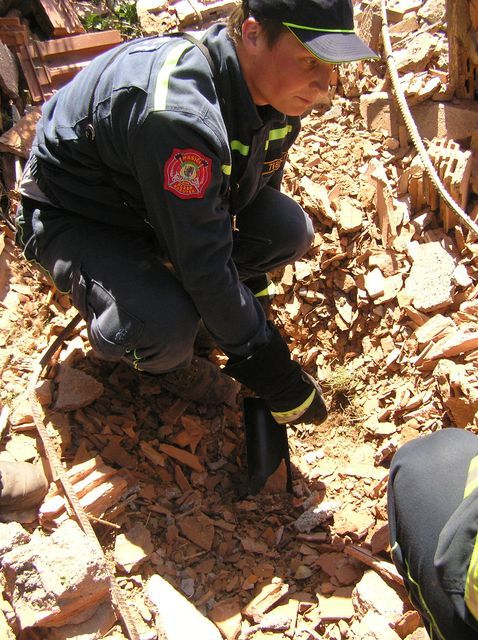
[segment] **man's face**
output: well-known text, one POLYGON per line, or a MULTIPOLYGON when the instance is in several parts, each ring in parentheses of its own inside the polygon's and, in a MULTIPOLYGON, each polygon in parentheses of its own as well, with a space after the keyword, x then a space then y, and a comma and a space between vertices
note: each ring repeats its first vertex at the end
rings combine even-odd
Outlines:
MULTIPOLYGON (((292 33, 284 31, 270 49, 259 25, 253 46, 246 49, 246 58, 243 67, 244 75, 255 104, 260 105, 270 105, 282 113, 292 116, 299 116, 308 110, 322 97, 327 96, 333 65, 320 60, 308 52, 292 33)), ((239 58, 243 64, 243 56, 239 58)))

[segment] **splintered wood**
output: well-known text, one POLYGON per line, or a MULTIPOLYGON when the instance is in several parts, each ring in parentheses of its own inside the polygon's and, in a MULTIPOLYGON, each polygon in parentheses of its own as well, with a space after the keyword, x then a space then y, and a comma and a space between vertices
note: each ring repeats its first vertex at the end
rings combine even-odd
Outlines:
MULTIPOLYGON (((68 469, 67 473, 80 504, 87 515, 96 518, 100 518, 111 508, 116 506, 125 493, 128 486, 128 480, 117 470, 104 464, 99 456, 68 469)), ((61 487, 55 486, 49 492, 39 510, 39 520, 42 525, 47 528, 58 526, 70 517, 72 510, 65 497, 61 487)))
POLYGON ((261 621, 265 613, 269 610, 288 593, 289 588, 287 584, 284 584, 282 580, 275 578, 270 584, 264 585, 260 591, 246 606, 242 611, 245 616, 250 618, 257 623, 261 621))
POLYGON ((122 42, 122 37, 119 31, 112 30, 96 33, 79 33, 81 29, 72 32, 78 34, 43 42, 33 37, 27 25, 23 24, 18 17, 12 18, 0 18, 0 40, 14 52, 27 83, 31 98, 34 103, 41 103, 67 82, 91 61, 98 54, 122 42))
POLYGON ((456 0, 446 2, 447 12, 448 35, 449 47, 450 81, 454 87, 458 98, 467 98, 476 99, 476 94, 478 90, 477 75, 478 70, 473 41, 466 35, 477 30, 478 24, 478 8, 474 0, 456 0))
POLYGON ((37 0, 34 7, 37 20, 41 23, 46 33, 50 36, 62 36, 86 32, 75 9, 74 3, 69 0, 57 0, 54 2, 51 0, 37 0))
MULTIPOLYGON (((468 202, 472 164, 472 151, 463 151, 458 144, 451 140, 442 140, 434 139, 429 143, 428 150, 430 158, 443 184, 455 202, 465 211, 468 202)), ((411 164, 408 188, 413 209, 417 212, 427 205, 434 211, 439 211, 442 219, 444 230, 447 232, 459 222, 456 216, 440 197, 436 188, 424 168, 418 155, 411 164)))

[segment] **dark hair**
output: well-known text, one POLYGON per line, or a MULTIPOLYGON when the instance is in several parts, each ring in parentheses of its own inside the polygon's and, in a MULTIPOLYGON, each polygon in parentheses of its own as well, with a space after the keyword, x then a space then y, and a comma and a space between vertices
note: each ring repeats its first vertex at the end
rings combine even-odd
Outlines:
POLYGON ((242 34, 242 24, 249 16, 253 16, 260 24, 264 31, 269 47, 272 47, 282 33, 288 29, 279 21, 268 18, 264 18, 257 14, 251 14, 248 0, 242 0, 242 3, 235 8, 231 14, 228 21, 228 34, 236 44, 241 40, 242 34))

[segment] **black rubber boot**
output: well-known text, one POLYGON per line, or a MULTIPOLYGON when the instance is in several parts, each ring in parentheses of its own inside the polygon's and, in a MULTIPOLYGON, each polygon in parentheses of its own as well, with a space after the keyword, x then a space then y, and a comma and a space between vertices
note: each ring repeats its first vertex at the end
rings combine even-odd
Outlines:
POLYGON ((265 403, 262 399, 255 397, 245 397, 244 402, 244 416, 246 432, 246 442, 249 488, 251 494, 257 494, 263 489, 267 481, 277 470, 283 461, 287 474, 286 490, 292 493, 292 481, 289 450, 286 426, 275 421, 265 403))

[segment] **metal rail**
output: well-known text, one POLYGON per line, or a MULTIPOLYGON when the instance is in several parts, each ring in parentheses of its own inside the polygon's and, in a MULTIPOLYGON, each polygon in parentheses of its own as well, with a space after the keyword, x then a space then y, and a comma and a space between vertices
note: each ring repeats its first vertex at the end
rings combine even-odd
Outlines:
POLYGON ((116 582, 114 571, 107 559, 89 520, 88 516, 84 510, 76 494, 72 484, 63 466, 55 449, 51 438, 44 424, 41 406, 36 396, 36 387, 43 370, 55 353, 81 320, 81 315, 77 314, 62 331, 42 355, 35 367, 29 381, 28 392, 34 422, 39 434, 47 457, 52 470, 61 482, 65 493, 83 531, 95 546, 103 558, 109 575, 110 583, 110 590, 112 602, 119 616, 123 623, 130 640, 142 640, 134 620, 131 611, 125 601, 120 587, 116 582))

